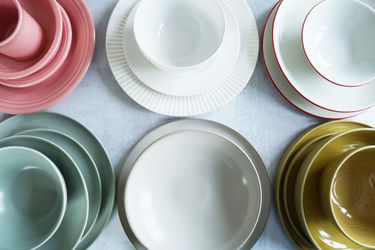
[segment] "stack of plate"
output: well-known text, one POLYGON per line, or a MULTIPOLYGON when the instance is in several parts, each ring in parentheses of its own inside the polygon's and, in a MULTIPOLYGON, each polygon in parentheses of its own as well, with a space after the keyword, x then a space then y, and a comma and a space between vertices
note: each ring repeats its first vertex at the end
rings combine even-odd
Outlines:
POLYGON ((67 117, 53 113, 37 113, 29 115, 14 116, 0 123, 0 156, 2 164, 7 162, 1 170, 1 177, 8 172, 6 166, 15 166, 20 170, 1 182, 2 207, 6 213, 2 213, 1 217, 3 231, 0 242, 0 249, 86 249, 97 237, 108 222, 114 205, 115 187, 115 179, 110 160, 104 148, 92 133, 79 123, 67 117), (15 155, 14 150, 18 150, 15 155), (35 171, 40 169, 44 171, 35 171))
POLYGON ((361 0, 311 0, 304 1, 292 0, 284 0, 279 2, 269 15, 264 28, 263 45, 263 58, 266 69, 275 86, 284 97, 293 105, 304 112, 324 119, 340 119, 355 116, 375 105, 375 56, 373 48, 375 37, 373 26, 375 19, 374 5, 373 1, 361 0))
MULTIPOLYGON (((0 112, 16 114, 36 112, 45 109, 54 104, 73 91, 79 84, 87 70, 93 56, 95 41, 95 30, 93 20, 85 1, 57 0, 30 1, 26 0, 6 0, 19 7, 19 13, 23 13, 24 18, 19 18, 17 27, 24 25, 25 29, 20 31, 16 27, 9 39, 0 41, 1 46, 16 35, 26 34, 23 48, 28 48, 33 40, 37 36, 31 27, 19 22, 29 16, 29 20, 35 20, 34 27, 40 27, 42 39, 40 52, 32 57, 19 59, 0 52, 0 112)), ((3 15, 2 23, 9 21, 10 17, 3 15)), ((6 13, 6 8, 2 7, 6 13)))
POLYGON ((162 114, 173 116, 188 116, 202 114, 218 108, 235 98, 246 85, 254 71, 258 55, 259 41, 255 19, 246 2, 242 0, 206 0, 202 1, 186 0, 177 1, 161 0, 157 2, 146 0, 120 0, 114 9, 107 28, 106 46, 109 63, 112 71, 117 81, 124 91, 137 103, 152 111, 162 114))
POLYGON ((276 199, 279 216, 286 232, 300 249, 374 249, 373 225, 374 217, 373 208, 375 202, 374 198, 373 179, 375 156, 374 152, 375 138, 375 129, 364 124, 352 122, 330 122, 314 128, 300 136, 288 149, 280 165, 276 180, 276 199))
POLYGON ((182 120, 172 122, 155 129, 138 142, 131 151, 120 174, 117 189, 117 204, 120 217, 124 230, 133 245, 138 249, 250 249, 254 244, 262 232, 268 217, 270 206, 270 186, 266 170, 260 157, 248 141, 231 129, 225 126, 214 122, 203 120, 182 120))

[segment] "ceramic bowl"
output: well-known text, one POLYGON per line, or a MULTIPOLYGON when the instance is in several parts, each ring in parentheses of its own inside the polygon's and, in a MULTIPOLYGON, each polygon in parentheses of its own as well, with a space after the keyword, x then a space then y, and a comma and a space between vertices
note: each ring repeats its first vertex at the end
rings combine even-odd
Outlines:
POLYGON ((125 211, 130 226, 137 239, 148 249, 239 249, 244 244, 253 231, 259 217, 261 202, 261 193, 258 174, 248 157, 236 146, 222 137, 210 133, 199 131, 182 131, 167 135, 154 143, 138 158, 131 171, 126 184, 125 193, 125 211))
POLYGON ((217 53, 221 45, 224 38, 225 28, 225 19, 221 3, 217 0, 203 0, 199 1, 187 0, 181 0, 177 1, 171 0, 141 0, 135 12, 134 21, 134 33, 137 44, 144 55, 147 59, 161 69, 171 72, 175 72, 179 73, 203 67, 211 61, 217 53))
POLYGON ((375 146, 366 146, 345 154, 332 163, 325 171, 322 177, 321 184, 321 200, 324 209, 327 215, 332 218, 341 231, 349 238, 359 244, 365 247, 375 249, 375 241, 374 237, 375 231, 374 225, 375 221, 375 215, 372 210, 375 206, 374 176, 375 168, 375 146))
POLYGON ((313 67, 321 76, 334 83, 346 86, 359 86, 370 82, 375 79, 375 50, 372 48, 375 43, 375 31, 373 28, 375 24, 375 3, 370 0, 325 0, 318 4, 310 11, 305 20, 302 30, 302 40, 306 56, 313 67))
POLYGON ((60 172, 51 160, 42 154, 34 150, 24 147, 5 147, 0 150, 0 160, 1 164, 0 173, 0 197, 1 201, 0 224, 0 249, 34 249, 40 246, 52 237, 61 223, 64 215, 67 204, 67 191, 63 177, 60 172))

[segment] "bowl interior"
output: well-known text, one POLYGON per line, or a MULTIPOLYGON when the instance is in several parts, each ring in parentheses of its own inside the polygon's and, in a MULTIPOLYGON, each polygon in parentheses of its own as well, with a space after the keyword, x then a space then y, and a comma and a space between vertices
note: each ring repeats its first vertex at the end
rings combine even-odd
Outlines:
POLYGON ((306 18, 303 30, 303 42, 306 54, 310 62, 318 72, 329 80, 339 84, 350 85, 354 85, 367 83, 375 78, 375 50, 372 48, 375 43, 375 29, 373 28, 375 24, 375 4, 373 1, 361 0, 325 0, 313 8, 306 18))
POLYGON ((335 220, 346 235, 357 243, 375 247, 375 240, 374 236, 375 232, 375 215, 374 211, 375 203, 375 148, 371 147, 357 152, 349 157, 343 164, 337 172, 331 190, 331 204, 335 220))
POLYGON ((30 249, 37 246, 50 237, 60 222, 64 212, 64 207, 66 203, 66 192, 63 186, 62 178, 54 164, 47 157, 36 151, 25 148, 9 147, 0 149, 0 160, 1 164, 0 173, 0 222, 0 245, 1 249, 30 249))
POLYGON ((9 38, 11 35, 16 29, 18 23, 19 17, 19 12, 17 7, 13 0, 5 0, 0 2, 0 44, 9 38))
POLYGON ((259 215, 261 203, 260 199, 261 192, 258 177, 254 167, 244 153, 233 144, 221 137, 204 132, 192 131, 185 131, 166 136, 149 147, 136 162, 129 176, 125 192, 125 205, 127 218, 134 233, 140 242, 150 249, 238 249, 250 235, 259 215))
POLYGON ((198 64, 208 59, 217 51, 220 46, 224 36, 225 24, 224 15, 221 7, 217 0, 204 0, 200 1, 182 0, 177 1, 173 0, 142 0, 137 8, 134 19, 134 31, 137 42, 140 48, 148 59, 153 62, 168 67, 186 67, 198 64))

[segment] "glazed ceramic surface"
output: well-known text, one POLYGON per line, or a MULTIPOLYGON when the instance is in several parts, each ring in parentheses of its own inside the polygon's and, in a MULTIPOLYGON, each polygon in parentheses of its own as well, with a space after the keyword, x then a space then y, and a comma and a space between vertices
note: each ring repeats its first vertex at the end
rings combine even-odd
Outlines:
POLYGON ((59 132, 53 130, 43 129, 34 129, 32 130, 21 131, 20 135, 26 135, 35 136, 44 139, 48 140, 54 143, 60 147, 70 156, 71 156, 81 172, 88 190, 89 204, 89 215, 87 225, 85 231, 84 238, 94 225, 97 219, 99 212, 101 204, 102 194, 102 189, 99 174, 94 161, 87 151, 78 143, 72 139, 65 135, 59 132))
POLYGON ((0 245, 1 249, 36 249, 52 237, 58 228, 63 218, 65 212, 67 200, 67 193, 64 179, 60 172, 52 161, 42 154, 34 150, 22 147, 6 147, 0 149, 0 160, 1 164, 0 173, 0 187, 2 206, 0 217, 0 228, 1 232, 0 239, 0 245))
POLYGON ((325 213, 336 223, 339 228, 347 237, 360 245, 369 248, 375 248, 375 244, 373 236, 375 229, 373 228, 375 217, 372 209, 375 204, 373 183, 375 167, 375 146, 365 146, 349 152, 340 157, 326 168, 321 179, 321 199, 325 213))
POLYGON ((360 128, 367 128, 368 126, 360 123, 350 122, 329 122, 314 128, 306 132, 294 141, 292 145, 287 150, 279 166, 276 178, 275 188, 276 198, 276 204, 280 220, 285 230, 288 235, 300 249, 314 249, 314 248, 307 235, 306 237, 297 217, 297 212, 295 206, 295 200, 294 193, 296 181, 301 165, 308 154, 313 149, 323 140, 328 137, 338 133, 360 128))
POLYGON ((357 115, 359 114, 359 112, 347 113, 340 113, 332 111, 327 110, 315 105, 304 98, 291 86, 285 77, 282 73, 279 68, 276 60, 272 43, 272 27, 277 7, 274 7, 266 21, 263 33, 263 60, 268 74, 274 85, 281 95, 289 102, 298 109, 308 114, 315 116, 319 118, 330 119, 341 119, 357 115))
POLYGON ((222 137, 238 146, 247 156, 255 168, 259 177, 261 192, 261 199, 262 203, 258 221, 252 233, 243 245, 241 249, 248 249, 253 246, 263 230, 269 213, 270 205, 270 188, 267 173, 261 159, 249 142, 236 132, 225 126, 214 122, 202 120, 181 120, 166 124, 157 128, 144 137, 131 151, 121 171, 118 183, 117 202, 121 221, 124 229, 127 235, 133 244, 138 249, 146 249, 138 240, 130 228, 125 212, 124 199, 125 185, 129 174, 138 157, 153 143, 163 137, 182 130, 190 130, 204 132, 214 134, 222 137))
POLYGON ((257 28, 254 17, 246 2, 239 0, 225 0, 223 1, 231 11, 235 18, 239 26, 241 40, 240 49, 241 52, 237 60, 230 73, 226 75, 220 83, 214 88, 202 94, 185 97, 170 96, 158 92, 151 89, 142 83, 132 72, 123 53, 123 33, 126 22, 127 16, 137 1, 134 0, 130 1, 120 0, 116 6, 113 12, 108 25, 106 39, 106 47, 107 55, 111 69, 118 83, 125 92, 135 101, 142 106, 150 110, 161 114, 173 116, 188 116, 202 114, 217 109, 230 101, 237 96, 246 85, 255 69, 258 53, 259 44, 257 28))
POLYGON ((37 6, 31 2, 26 0, 18 0, 24 11, 30 14, 41 27, 46 37, 45 38, 44 50, 35 59, 24 61, 20 61, 0 54, 0 78, 5 79, 15 79, 24 77, 39 70, 51 61, 56 54, 60 46, 62 34, 62 17, 57 2, 53 0, 42 1, 37 6))
POLYGON ((298 175, 295 189, 296 195, 295 197, 298 217, 304 228, 316 247, 320 249, 363 249, 363 247, 350 240, 337 228, 325 214, 320 203, 320 178, 328 164, 337 157, 349 150, 363 146, 372 145, 375 139, 375 129, 357 129, 346 132, 337 135, 320 143, 313 151, 311 151, 304 161, 298 175))
POLYGON ((125 202, 126 216, 135 235, 148 249, 237 249, 241 247, 251 233, 258 219, 261 203, 261 192, 257 173, 248 158, 239 148, 222 137, 204 132, 192 131, 182 131, 162 138, 153 144, 138 158, 128 178, 125 190, 125 202), (164 172, 164 174, 155 179, 154 176, 164 172), (150 217, 145 220, 145 215, 150 217))
POLYGON ((98 169, 102 186, 102 200, 98 217, 96 222, 93 227, 77 247, 77 249, 85 249, 96 239, 107 223, 111 215, 114 203, 115 189, 115 178, 111 163, 105 150, 98 140, 96 138, 89 130, 79 123, 65 116, 54 113, 43 112, 26 115, 14 116, 0 123, 0 139, 26 130, 43 128, 46 129, 54 129, 69 136, 84 147, 93 159, 98 169))
POLYGON ((137 45, 134 37, 133 26, 134 13, 137 7, 137 4, 131 11, 126 21, 125 29, 123 33, 123 45, 124 51, 128 64, 132 71, 141 82, 156 91, 167 95, 176 96, 190 96, 200 94, 213 88, 222 81, 226 74, 230 72, 239 55, 240 43, 240 34, 238 25, 234 17, 226 4, 222 3, 222 6, 225 17, 226 25, 226 32, 224 38, 223 43, 214 60, 202 70, 196 70, 192 71, 188 74, 171 74, 161 70, 154 65, 145 58, 137 45))
POLYGON ((223 11, 219 0, 203 0, 199 1, 185 0, 176 1, 170 0, 161 0, 157 1, 149 0, 141 0, 135 12, 133 28, 136 42, 147 59, 158 67, 171 73, 185 73, 186 70, 195 70, 205 66, 213 60, 219 49, 223 41, 225 30, 225 20, 223 11))
POLYGON ((13 136, 0 140, 0 148, 12 146, 18 146, 31 148, 40 152, 46 156, 57 166, 65 180, 67 191, 67 205, 65 213, 60 226, 51 238, 37 249, 46 250, 54 249, 69 250, 74 249, 78 244, 84 232, 87 222, 89 205, 87 189, 83 178, 76 164, 68 154, 55 144, 43 139, 27 136, 13 136))
POLYGON ((301 31, 305 17, 312 8, 322 0, 301 1, 297 0, 283 0, 277 10, 273 27, 273 43, 276 57, 279 67, 291 86, 307 100, 322 108, 333 111, 350 113, 364 110, 375 105, 375 84, 369 84, 355 88, 346 88, 333 84, 316 73, 306 58, 303 49, 301 41, 301 31), (293 22, 289 21, 291 16, 293 16, 293 22))
POLYGON ((16 89, 0 86, 0 111, 13 114, 28 113, 39 111, 44 109, 54 104, 73 91, 78 85, 83 78, 88 68, 92 58, 94 50, 95 38, 95 32, 93 20, 90 12, 85 2, 81 0, 77 1, 59 0, 58 3, 64 8, 68 15, 71 22, 72 30, 72 44, 68 55, 62 66, 50 77, 37 85, 20 89, 16 89))
POLYGON ((372 28, 375 23, 375 3, 370 0, 325 0, 318 4, 311 10, 306 18, 303 26, 302 41, 307 58, 315 70, 328 80, 339 85, 352 86, 359 86, 370 82, 375 79, 375 52, 372 45, 375 44, 375 30, 372 28))

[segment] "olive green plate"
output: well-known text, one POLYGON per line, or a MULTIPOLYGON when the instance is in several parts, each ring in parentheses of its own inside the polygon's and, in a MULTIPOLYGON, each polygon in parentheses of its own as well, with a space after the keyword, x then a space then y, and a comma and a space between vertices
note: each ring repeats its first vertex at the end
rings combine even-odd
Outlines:
POLYGON ((93 159, 98 169, 102 186, 102 202, 97 220, 93 228, 86 237, 82 239, 77 249, 87 249, 92 242, 96 239, 106 225, 110 218, 113 209, 115 197, 115 177, 110 160, 104 148, 95 136, 85 127, 76 121, 68 117, 59 114, 46 112, 24 115, 14 116, 0 123, 0 138, 11 136, 25 130, 42 128, 47 129, 53 129, 68 135, 84 147, 89 153, 93 159))
POLYGON ((18 146, 30 148, 39 151, 50 159, 57 166, 65 180, 67 191, 67 204, 66 211, 60 226, 53 236, 44 244, 37 250, 49 250, 53 249, 66 250, 70 250, 75 248, 79 242, 84 232, 87 222, 89 205, 87 189, 82 175, 78 167, 69 155, 56 144, 40 138, 28 136, 13 136, 0 140, 0 147, 18 146))
POLYGON ((294 200, 294 189, 297 176, 304 156, 306 156, 308 152, 318 140, 328 136, 347 131, 352 129, 368 127, 367 125, 354 122, 342 122, 330 122, 316 127, 308 131, 295 140, 293 144, 287 150, 279 166, 276 177, 275 188, 275 193, 276 205, 280 219, 285 231, 300 249, 315 249, 307 236, 303 235, 302 225, 300 225, 297 216, 294 212, 295 211, 294 200), (289 211, 290 206, 293 210, 289 211), (303 150, 299 152, 302 148, 303 150))
POLYGON ((89 200, 89 216, 88 221, 83 238, 91 230, 95 223, 99 213, 101 202, 102 192, 100 179, 98 171, 95 164, 93 160, 86 150, 79 144, 73 140, 68 136, 62 133, 53 130, 41 129, 35 129, 31 130, 27 130, 19 133, 19 135, 28 135, 38 137, 49 141, 54 143, 62 148, 72 158, 79 168, 82 174, 85 181, 88 192, 89 200))

